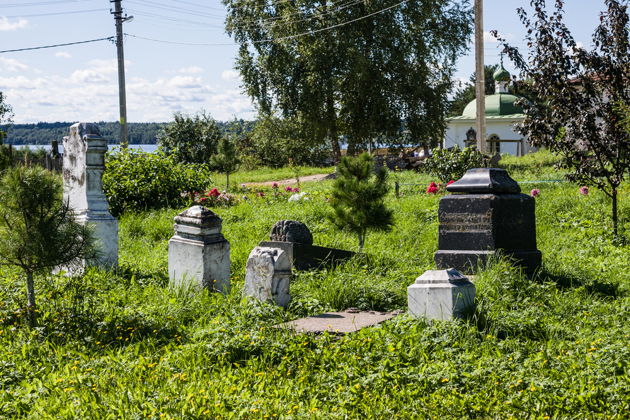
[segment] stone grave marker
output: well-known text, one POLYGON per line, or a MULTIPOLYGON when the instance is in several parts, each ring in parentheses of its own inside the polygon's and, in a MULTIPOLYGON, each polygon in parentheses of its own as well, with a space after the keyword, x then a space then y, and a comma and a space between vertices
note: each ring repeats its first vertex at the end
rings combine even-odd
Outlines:
POLYGON ((222 226, 222 219, 210 210, 202 206, 194 206, 174 217, 175 235, 169 240, 168 249, 168 271, 171 284, 177 286, 205 288, 214 291, 228 293, 230 286, 230 245, 221 232, 222 226))
POLYGON ((292 268, 299 270, 305 270, 317 268, 323 265, 329 265, 341 262, 350 258, 354 255, 354 252, 332 248, 324 247, 313 245, 313 237, 310 231, 306 225, 298 221, 286 220, 282 220, 273 225, 269 241, 261 241, 258 246, 265 247, 280 248, 286 252, 292 264, 292 268))
POLYGON ((339 312, 330 312, 303 318, 277 325, 276 327, 292 330, 298 333, 311 333, 318 334, 326 332, 340 335, 355 332, 365 328, 371 327, 393 318, 399 314, 399 312, 388 312, 362 311, 351 309, 339 312))
POLYGON ((460 180, 447 186, 447 191, 454 193, 441 198, 439 205, 439 227, 438 250, 434 257, 437 267, 443 269, 454 268, 463 273, 473 273, 479 264, 484 263, 499 251, 512 258, 531 275, 541 264, 541 253, 536 247, 535 206, 535 198, 520 193, 520 187, 508 174, 505 170, 496 168, 470 169, 460 180))
POLYGON ((72 209, 78 222, 92 225, 97 243, 98 254, 95 260, 85 261, 77 267, 67 267, 68 274, 80 274, 84 269, 86 265, 93 265, 108 269, 118 266, 118 221, 110 214, 108 204, 103 189, 102 178, 104 170, 104 156, 107 151, 107 142, 100 134, 96 125, 88 123, 78 123, 70 126, 69 135, 63 139, 64 152, 63 157, 63 180, 64 198, 72 209))
POLYGON ((416 279, 415 283, 408 287, 408 311, 410 315, 435 320, 450 320, 461 317, 469 310, 473 309, 476 290, 475 285, 455 269, 446 270, 429 270, 416 279))
POLYGON ((246 266, 246 273, 244 289, 244 294, 259 300, 267 302, 272 302, 281 307, 287 307, 291 298, 289 291, 291 272, 291 263, 288 255, 283 249, 259 246, 253 249, 249 256, 246 266))

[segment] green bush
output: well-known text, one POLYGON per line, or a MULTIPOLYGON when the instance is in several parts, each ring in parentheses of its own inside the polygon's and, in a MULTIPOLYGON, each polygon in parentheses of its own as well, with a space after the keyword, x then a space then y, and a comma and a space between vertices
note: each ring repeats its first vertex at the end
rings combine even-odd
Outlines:
MULTIPOLYGON (((304 129, 298 120, 282 119, 275 116, 261 116, 252 132, 251 139, 253 143, 253 151, 257 161, 262 166, 277 168, 289 165, 290 158, 296 165, 305 166, 313 166, 322 165, 330 155, 329 147, 320 142, 304 129)), ((249 167, 251 158, 245 160, 249 167)))
POLYGON ((458 145, 451 149, 432 149, 432 156, 425 161, 422 168, 427 173, 438 178, 441 181, 445 183, 451 180, 457 180, 462 177, 467 170, 474 168, 485 167, 483 156, 480 152, 473 148, 469 147, 460 150, 458 145))
POLYGON ((7 146, 0 144, 0 172, 1 172, 12 166, 12 159, 7 146))
POLYGON ((109 203, 111 213, 115 216, 130 210, 141 210, 180 206, 187 204, 189 199, 186 192, 203 191, 211 182, 209 169, 206 165, 177 163, 173 155, 167 155, 160 151, 153 153, 147 153, 131 149, 107 153, 106 168, 103 178, 103 187, 109 203))
POLYGON ((189 163, 207 164, 212 156, 216 153, 219 141, 222 137, 221 131, 215 120, 209 115, 204 112, 191 116, 183 114, 178 112, 174 114, 174 121, 170 123, 162 130, 158 136, 158 143, 162 149, 166 154, 175 156, 176 162, 189 163))

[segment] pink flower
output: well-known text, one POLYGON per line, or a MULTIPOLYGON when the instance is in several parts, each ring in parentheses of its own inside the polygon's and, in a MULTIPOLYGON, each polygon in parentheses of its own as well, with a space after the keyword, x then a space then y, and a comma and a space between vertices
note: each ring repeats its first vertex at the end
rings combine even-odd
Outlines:
POLYGON ((208 196, 217 197, 221 194, 220 193, 217 188, 213 188, 208 194, 208 196))
POLYGON ((293 192, 298 193, 300 192, 300 189, 299 188, 295 188, 294 187, 293 192))
POLYGON ((455 182, 454 180, 449 180, 451 181, 448 181, 446 185, 448 186, 449 185, 455 182))
POLYGON ((289 186, 287 186, 286 188, 285 186, 285 191, 289 192, 293 192, 293 188, 289 186))
POLYGON ((589 190, 587 186, 582 186, 579 190, 580 194, 584 195, 588 195, 589 194, 589 190))
POLYGON ((278 187, 278 183, 276 182, 275 182, 272 184, 272 188, 275 189, 279 188, 278 187))
POLYGON ((532 197, 538 197, 536 196, 540 195, 540 190, 538 189, 532 189, 530 193, 532 197))

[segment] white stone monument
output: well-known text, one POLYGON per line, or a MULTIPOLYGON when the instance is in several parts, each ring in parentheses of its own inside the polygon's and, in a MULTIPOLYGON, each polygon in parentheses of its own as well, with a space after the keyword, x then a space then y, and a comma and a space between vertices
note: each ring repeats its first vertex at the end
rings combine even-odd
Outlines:
POLYGON ((288 254, 280 248, 262 247, 257 247, 252 250, 249 256, 246 266, 246 273, 244 289, 243 293, 247 296, 263 301, 273 302, 279 306, 283 307, 287 307, 290 301, 289 286, 291 274, 291 261, 288 254))
POLYGON ((71 126, 69 136, 63 138, 63 173, 64 195, 75 215, 78 222, 92 226, 97 244, 97 258, 83 263, 81 267, 68 270, 70 274, 79 274, 87 264, 97 266, 108 269, 116 267, 118 262, 118 221, 110 214, 108 204, 103 189, 102 177, 105 168, 104 163, 104 156, 107 151, 107 142, 100 134, 96 125, 88 123, 78 123, 71 126))
POLYGON ((446 270, 428 270, 416 279, 415 283, 408 287, 408 311, 410 315, 434 320, 450 320, 461 317, 474 306, 474 302, 476 291, 474 284, 456 270, 451 268, 446 270))
POLYGON ((207 208, 200 206, 193 206, 175 217, 175 235, 169 240, 168 251, 168 268, 171 284, 177 286, 205 288, 214 291, 228 293, 230 286, 230 244, 221 233, 222 225, 222 219, 207 208))

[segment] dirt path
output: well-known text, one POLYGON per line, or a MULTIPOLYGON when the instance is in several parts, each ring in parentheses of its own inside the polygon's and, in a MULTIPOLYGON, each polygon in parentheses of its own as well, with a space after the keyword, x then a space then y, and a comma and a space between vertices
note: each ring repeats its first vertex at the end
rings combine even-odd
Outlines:
MULTIPOLYGON (((295 178, 286 179, 275 181, 256 182, 244 183, 244 185, 249 186, 272 186, 275 182, 279 185, 285 185, 296 184, 297 180, 295 178)), ((327 179, 332 179, 333 174, 317 174, 315 175, 311 175, 300 177, 300 182, 312 182, 319 181, 327 179)))

